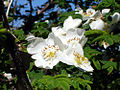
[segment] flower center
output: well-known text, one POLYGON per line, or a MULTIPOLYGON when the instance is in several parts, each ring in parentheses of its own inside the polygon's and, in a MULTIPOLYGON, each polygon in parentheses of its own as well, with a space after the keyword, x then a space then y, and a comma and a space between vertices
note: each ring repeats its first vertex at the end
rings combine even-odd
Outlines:
POLYGON ((57 46, 53 45, 49 46, 51 45, 49 45, 45 47, 44 48, 42 51, 43 58, 48 61, 48 60, 52 60, 56 58, 56 56, 57 58, 56 53, 59 49, 57 46))
POLYGON ((75 61, 79 64, 86 63, 88 63, 88 59, 82 56, 77 52, 74 51, 73 53, 75 61))

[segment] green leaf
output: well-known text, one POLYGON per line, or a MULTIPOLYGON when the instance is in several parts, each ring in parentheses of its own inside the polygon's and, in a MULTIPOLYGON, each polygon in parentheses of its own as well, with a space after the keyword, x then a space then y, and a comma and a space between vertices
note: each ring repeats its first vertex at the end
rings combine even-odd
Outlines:
POLYGON ((85 56, 89 59, 94 56, 96 56, 100 54, 103 54, 95 49, 91 49, 90 47, 86 47, 84 48, 85 56))
POLYGON ((117 70, 117 62, 107 61, 108 62, 101 61, 105 64, 102 66, 102 69, 105 69, 111 66, 113 66, 115 70, 116 68, 117 70))
POLYGON ((14 34, 18 37, 19 40, 25 40, 25 35, 23 30, 14 30, 14 34))
POLYGON ((91 90, 91 87, 88 83, 87 86, 87 90, 91 90))
POLYGON ((101 70, 101 66, 99 61, 94 59, 93 60, 92 59, 93 63, 98 70, 101 70))
POLYGON ((115 44, 116 43, 120 43, 120 35, 113 35, 112 38, 115 44))
POLYGON ((110 35, 106 34, 105 34, 103 35, 102 35, 94 39, 92 42, 93 43, 97 41, 101 41, 104 40, 111 45, 113 45, 113 41, 110 35))
POLYGON ((106 32, 105 31, 97 30, 90 30, 85 32, 85 36, 89 36, 98 35, 96 36, 106 34, 106 32))
POLYGON ((107 67, 108 75, 113 71, 113 66, 110 66, 108 69, 107 67))
POLYGON ((64 81, 59 81, 59 86, 64 90, 70 90, 70 87, 68 83, 64 81))

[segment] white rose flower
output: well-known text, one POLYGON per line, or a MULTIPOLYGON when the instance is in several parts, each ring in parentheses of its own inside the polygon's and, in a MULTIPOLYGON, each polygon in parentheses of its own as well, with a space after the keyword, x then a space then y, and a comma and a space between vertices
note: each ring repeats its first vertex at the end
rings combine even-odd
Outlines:
POLYGON ((107 49, 107 47, 111 46, 110 45, 110 44, 104 41, 102 41, 101 46, 102 44, 104 48, 107 49))
POLYGON ((84 55, 82 47, 80 44, 77 44, 76 47, 73 47, 72 45, 68 47, 69 48, 65 50, 64 53, 65 54, 64 59, 63 59, 60 61, 69 65, 73 65, 85 71, 92 72, 93 70, 92 65, 91 67, 90 63, 86 57, 84 57, 84 55))
POLYGON ((12 74, 10 73, 4 73, 4 76, 9 80, 13 79, 12 78, 12 74))
POLYGON ((36 37, 32 43, 28 45, 27 49, 28 53, 32 54, 32 58, 35 59, 36 59, 35 62, 35 66, 38 67, 42 68, 51 69, 58 63, 63 56, 62 57, 62 53, 59 48, 57 44, 56 46, 54 43, 53 36, 54 38, 53 34, 51 34, 47 37, 49 38, 45 40, 42 38, 40 38, 36 37))
POLYGON ((83 21, 87 20, 93 17, 95 13, 96 13, 94 9, 87 9, 86 12, 85 11, 82 15, 83 17, 83 21))

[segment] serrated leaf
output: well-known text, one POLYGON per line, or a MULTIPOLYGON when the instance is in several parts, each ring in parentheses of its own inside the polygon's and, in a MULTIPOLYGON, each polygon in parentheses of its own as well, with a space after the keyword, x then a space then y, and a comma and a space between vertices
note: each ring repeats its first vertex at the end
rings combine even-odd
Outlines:
POLYGON ((97 60, 93 59, 93 61, 92 59, 93 63, 98 70, 102 69, 101 68, 100 62, 97 60))
POLYGON ((59 86, 64 90, 70 90, 70 87, 68 83, 64 81, 59 81, 59 86))
POLYGON ((72 81, 68 78, 58 78, 55 80, 60 81, 64 81, 68 83, 68 84, 72 84, 72 81))
POLYGON ((120 35, 113 35, 112 38, 115 44, 116 43, 120 43, 120 35))
POLYGON ((62 74, 54 76, 54 78, 68 78, 68 76, 64 74, 62 74))
POLYGON ((94 39, 92 42, 93 43, 97 41, 104 40, 111 45, 113 45, 113 41, 111 37, 109 36, 111 35, 105 34, 103 35, 102 35, 94 39))
POLYGON ((85 36, 89 36, 96 35, 102 35, 107 33, 105 31, 97 30, 90 30, 85 32, 85 36))
POLYGON ((113 71, 113 66, 110 66, 108 69, 107 67, 108 75, 113 71))
POLYGON ((102 69, 105 69, 111 66, 113 66, 116 70, 117 68, 117 62, 115 62, 109 61, 105 63, 102 67, 102 69))
POLYGON ((91 87, 88 83, 87 86, 87 90, 91 90, 91 87))
POLYGON ((89 47, 85 47, 84 49, 85 55, 86 57, 86 54, 89 59, 94 56, 101 54, 102 53, 96 50, 97 49, 92 49, 89 47))

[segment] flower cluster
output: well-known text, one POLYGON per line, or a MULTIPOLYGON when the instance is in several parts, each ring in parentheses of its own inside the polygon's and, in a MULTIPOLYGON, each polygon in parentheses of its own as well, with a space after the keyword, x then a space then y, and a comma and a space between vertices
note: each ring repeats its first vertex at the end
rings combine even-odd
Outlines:
MULTIPOLYGON (((60 62, 62 62, 68 65, 73 65, 85 71, 93 71, 93 69, 91 65, 90 66, 90 62, 84 55, 83 47, 87 41, 87 39, 84 35, 85 31, 86 30, 78 28, 82 23, 82 27, 83 26, 87 24, 90 26, 90 30, 94 30, 94 29, 98 30, 102 30, 111 29, 110 27, 114 24, 120 21, 120 14, 116 12, 112 15, 111 16, 112 20, 110 24, 107 24, 105 21, 105 15, 110 12, 110 9, 103 9, 102 11, 91 9, 87 9, 85 13, 81 8, 77 8, 76 10, 75 8, 75 14, 79 14, 82 15, 82 19, 73 19, 72 16, 70 16, 64 21, 63 26, 64 27, 57 26, 59 27, 52 27, 52 32, 49 34, 47 39, 36 37, 32 35, 26 38, 30 43, 27 48, 28 53, 32 54, 32 58, 35 59, 35 66, 37 67, 49 69, 53 69, 54 66, 60 62)), ((107 42, 103 41, 102 44, 104 46, 105 50, 109 45, 107 42)))
POLYGON ((90 66, 90 62, 84 55, 83 47, 87 40, 88 39, 84 36, 85 30, 78 28, 80 25, 82 21, 81 19, 73 19, 72 16, 70 16, 64 21, 63 26, 64 27, 54 27, 52 28, 52 32, 49 34, 47 39, 39 38, 40 37, 35 37, 32 35, 29 36, 25 39, 30 42, 30 43, 27 48, 28 53, 32 54, 32 58, 35 59, 35 66, 41 68, 49 69, 53 69, 54 66, 60 62, 62 62, 68 65, 73 65, 78 68, 82 69, 84 71, 93 71, 93 69, 91 65, 90 66))
POLYGON ((110 16, 112 20, 110 24, 108 25, 105 21, 104 19, 106 18, 104 16, 111 11, 109 10, 111 9, 103 9, 102 11, 98 10, 96 12, 93 8, 92 10, 91 8, 86 10, 86 12, 82 12, 84 11, 80 8, 75 9, 75 12, 76 10, 75 14, 78 14, 82 15, 82 21, 86 21, 85 22, 83 25, 89 24, 90 28, 90 29, 94 30, 92 29, 102 30, 106 30, 106 27, 111 26, 111 25, 119 22, 120 20, 120 14, 117 12, 116 12, 112 15, 110 16))
MULTIPOLYGON (((98 10, 95 11, 94 9, 90 8, 85 11, 87 12, 82 11, 84 10, 80 8, 76 8, 78 9, 75 9, 75 14, 79 14, 82 15, 82 21, 84 22, 83 25, 83 26, 87 24, 90 26, 90 30, 104 30, 108 32, 111 32, 115 30, 116 29, 117 29, 116 23, 117 24, 120 20, 120 14, 117 12, 116 12, 113 14, 109 16, 111 20, 111 22, 109 24, 105 22, 105 15, 109 13, 110 11, 110 9, 103 9, 102 11, 98 10)), ((103 41, 101 44, 105 49, 110 46, 107 42, 103 41)))

